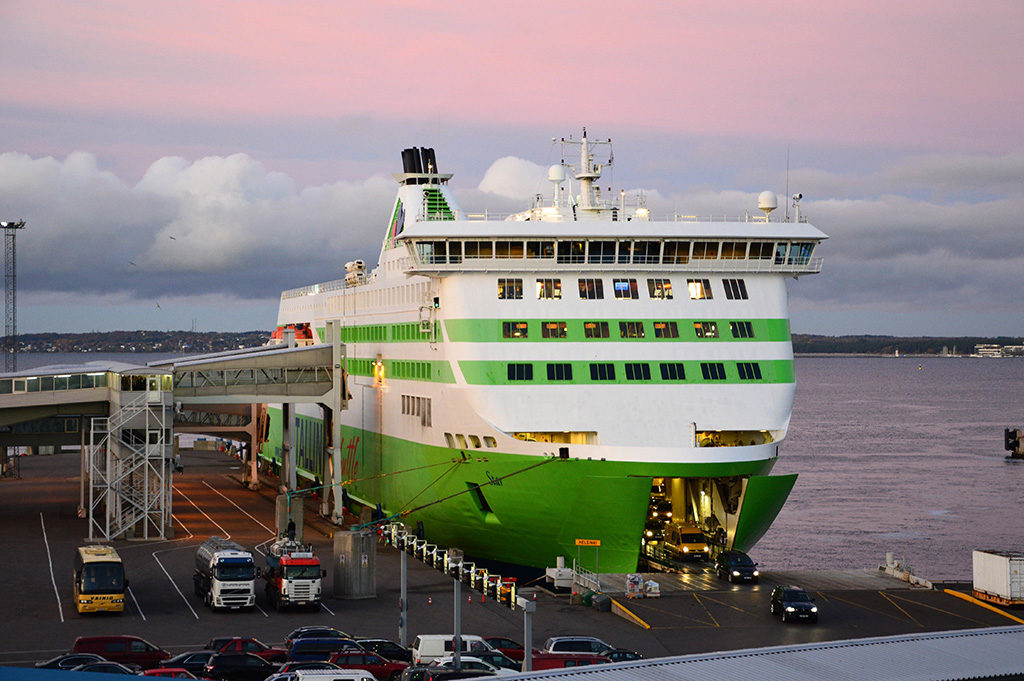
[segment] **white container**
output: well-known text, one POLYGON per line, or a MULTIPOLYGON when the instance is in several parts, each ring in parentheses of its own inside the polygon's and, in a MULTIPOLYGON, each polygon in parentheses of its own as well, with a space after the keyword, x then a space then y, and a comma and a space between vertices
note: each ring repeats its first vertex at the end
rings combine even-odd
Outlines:
POLYGON ((1016 602, 1024 602, 1024 553, 1012 551, 988 551, 974 550, 973 555, 973 583, 975 591, 1007 601, 1016 602))

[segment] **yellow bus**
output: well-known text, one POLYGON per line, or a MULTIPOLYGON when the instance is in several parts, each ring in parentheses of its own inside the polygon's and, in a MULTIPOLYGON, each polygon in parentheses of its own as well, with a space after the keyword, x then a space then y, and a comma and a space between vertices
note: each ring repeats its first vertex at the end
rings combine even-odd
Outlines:
POLYGON ((128 581, 125 577, 124 568, 120 557, 112 547, 101 545, 79 546, 76 551, 74 577, 74 591, 75 603, 79 613, 104 611, 115 612, 123 612, 128 581))

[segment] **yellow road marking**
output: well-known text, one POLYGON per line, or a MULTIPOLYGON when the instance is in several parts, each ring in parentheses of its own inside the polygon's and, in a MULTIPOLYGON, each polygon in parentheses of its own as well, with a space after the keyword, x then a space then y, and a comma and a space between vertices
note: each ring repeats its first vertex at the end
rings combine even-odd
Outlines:
POLYGON ((915 623, 919 627, 924 628, 922 624, 915 618, 908 613, 905 609, 900 606, 885 593, 884 592, 880 592, 883 598, 884 598, 903 613, 905 616, 915 623))
POLYGON ((615 598, 610 598, 614 610, 617 607, 620 612, 624 614, 626 619, 631 621, 646 629, 651 629, 651 625, 646 622, 641 618, 620 603, 615 598))
POLYGON ((1024 620, 1016 617, 992 605, 972 596, 948 589, 944 589, 944 592, 951 595, 983 607, 1006 617, 1018 623, 1024 624, 1024 620))
POLYGON ((694 598, 701 606, 703 608, 714 624, 715 627, 719 627, 720 625, 701 600, 701 598, 696 594, 698 593, 694 593, 694 598))

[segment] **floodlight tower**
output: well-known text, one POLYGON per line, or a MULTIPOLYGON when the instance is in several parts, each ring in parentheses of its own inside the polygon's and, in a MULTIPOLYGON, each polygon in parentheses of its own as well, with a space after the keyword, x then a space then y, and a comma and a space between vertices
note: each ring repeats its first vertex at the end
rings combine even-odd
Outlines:
POLYGON ((16 285, 16 230, 23 229, 25 225, 25 221, 0 221, 0 228, 4 229, 5 243, 5 333, 4 340, 5 372, 13 372, 17 370, 16 285))

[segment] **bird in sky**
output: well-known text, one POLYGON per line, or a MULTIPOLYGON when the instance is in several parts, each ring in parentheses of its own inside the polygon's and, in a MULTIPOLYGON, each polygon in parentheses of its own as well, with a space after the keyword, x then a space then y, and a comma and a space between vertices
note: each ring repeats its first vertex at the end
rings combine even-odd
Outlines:
POLYGON ((177 238, 171 235, 169 235, 169 239, 173 240, 177 240, 175 239, 177 238))

